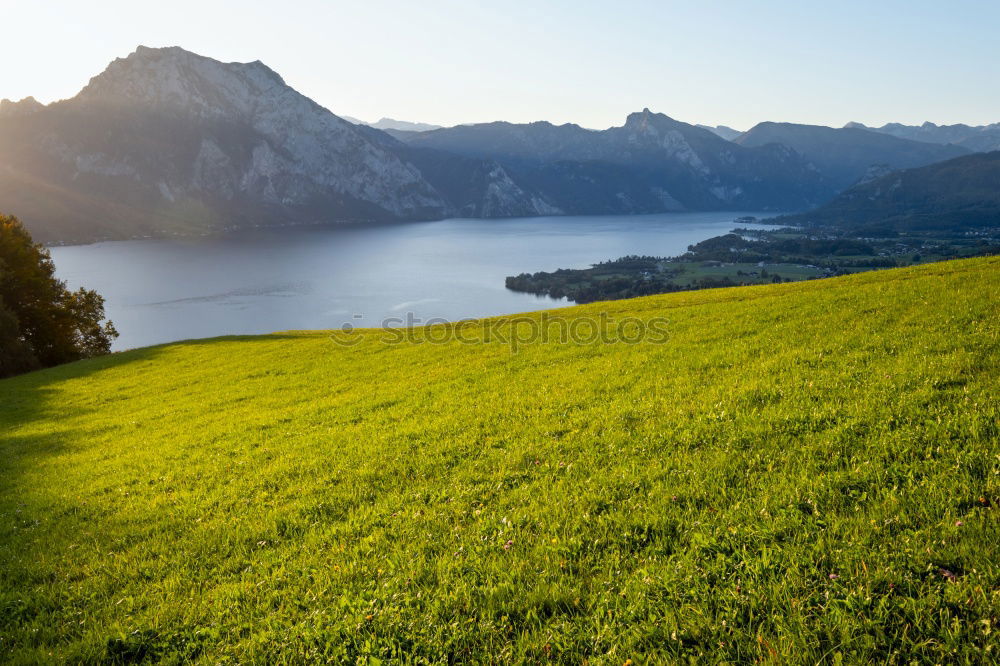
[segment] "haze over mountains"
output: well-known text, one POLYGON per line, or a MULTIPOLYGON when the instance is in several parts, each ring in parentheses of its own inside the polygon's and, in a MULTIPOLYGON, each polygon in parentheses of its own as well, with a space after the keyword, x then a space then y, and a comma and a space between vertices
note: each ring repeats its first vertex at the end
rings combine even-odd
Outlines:
POLYGON ((724 139, 732 141, 739 137, 743 132, 724 125, 712 126, 697 124, 696 127, 710 131, 724 139))
POLYGON ((29 102, 5 105, 0 122, 0 198, 7 209, 17 212, 39 239, 69 241, 126 237, 163 232, 189 233, 238 225, 364 220, 429 219, 458 214, 469 204, 473 212, 527 215, 552 212, 552 208, 512 185, 496 165, 480 164, 482 189, 469 194, 475 201, 450 201, 418 168, 369 138, 362 129, 346 122, 284 84, 281 77, 261 63, 226 64, 177 49, 140 48, 127 58, 116 60, 74 98, 45 107, 29 102))
POLYGON ((1000 150, 1000 123, 981 126, 972 126, 961 124, 941 126, 928 122, 918 126, 911 126, 894 123, 887 124, 877 128, 869 127, 859 123, 848 123, 845 127, 862 129, 891 135, 896 137, 918 141, 942 144, 953 144, 975 152, 986 152, 1000 150))
POLYGON ((777 143, 790 147, 805 158, 825 176, 832 189, 838 191, 855 183, 867 175, 870 168, 876 165, 891 169, 911 168, 949 159, 970 153, 968 149, 956 146, 932 144, 900 138, 856 128, 834 128, 786 123, 765 122, 756 126, 736 139, 736 143, 745 146, 763 146, 777 143))
POLYGON ((783 223, 806 225, 834 225, 859 233, 874 235, 904 231, 974 231, 978 229, 1000 227, 1000 151, 969 155, 917 168, 893 172, 847 189, 821 208, 781 219, 783 223))
POLYGON ((375 122, 367 122, 348 116, 340 116, 344 119, 356 125, 363 125, 382 130, 404 131, 417 132, 428 131, 442 128, 442 126, 425 123, 399 120, 384 117, 375 122))
POLYGON ((725 140, 710 132, 647 110, 629 115, 623 125, 596 132, 571 124, 557 126, 547 122, 516 124, 501 122, 461 126, 419 133, 397 134, 401 141, 414 148, 428 148, 468 157, 494 159, 567 213, 635 213, 690 209, 798 209, 824 200, 829 191, 822 174, 785 146, 775 145, 747 148, 725 140))
MULTIPOLYGON (((622 126, 596 131, 573 125, 491 123, 443 128, 386 119, 370 125, 350 123, 286 85, 279 75, 261 63, 224 63, 176 48, 142 48, 112 63, 74 98, 44 106, 31 99, 0 104, 0 203, 5 211, 19 215, 39 241, 76 242, 175 233, 199 233, 238 226, 539 215, 648 213, 679 210, 803 210, 824 203, 849 186, 883 171, 925 165, 968 154, 976 148, 897 136, 889 131, 763 123, 742 134, 726 127, 700 128, 648 110, 628 115, 622 126)), ((962 140, 992 135, 990 128, 977 129, 962 140)))

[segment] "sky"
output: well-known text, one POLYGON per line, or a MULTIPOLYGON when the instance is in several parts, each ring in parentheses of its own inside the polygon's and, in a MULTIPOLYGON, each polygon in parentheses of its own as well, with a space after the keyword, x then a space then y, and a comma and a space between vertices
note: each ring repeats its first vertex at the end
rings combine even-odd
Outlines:
POLYGON ((138 46, 177 46, 224 61, 263 61, 295 88, 336 113, 372 121, 384 117, 448 125, 496 120, 570 122, 597 129, 621 124, 628 113, 647 107, 684 121, 745 129, 766 120, 840 126, 851 120, 877 126, 887 122, 987 124, 1000 121, 1000 0, 841 0, 708 0, 526 1, 388 0, 170 1, 0 0, 5 55, 0 61, 0 98, 20 99, 30 95, 45 103, 73 96, 114 58, 127 56, 138 46))

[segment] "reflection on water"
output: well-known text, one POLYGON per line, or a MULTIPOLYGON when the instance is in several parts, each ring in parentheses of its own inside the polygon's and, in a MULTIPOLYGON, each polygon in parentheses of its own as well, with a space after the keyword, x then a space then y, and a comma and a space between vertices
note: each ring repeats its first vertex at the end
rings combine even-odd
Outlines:
POLYGON ((457 219, 434 222, 336 228, 284 228, 238 232, 217 237, 115 242, 51 249, 58 273, 72 287, 94 288, 106 298, 107 312, 121 333, 116 350, 182 339, 297 329, 330 329, 349 323, 355 326, 379 326, 383 320, 409 313, 422 322, 435 317, 451 320, 535 310, 559 305, 555 300, 505 290, 504 277, 518 273, 579 267, 629 254, 670 255, 682 253, 689 244, 729 231, 740 213, 720 212, 637 216, 551 217, 492 220, 457 219))

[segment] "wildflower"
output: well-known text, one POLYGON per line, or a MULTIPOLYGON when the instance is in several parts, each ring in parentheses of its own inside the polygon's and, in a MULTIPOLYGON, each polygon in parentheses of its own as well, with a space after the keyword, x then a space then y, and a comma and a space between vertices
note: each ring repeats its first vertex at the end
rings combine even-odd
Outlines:
POLYGON ((835 580, 839 578, 840 577, 838 574, 834 573, 831 573, 827 575, 830 580, 835 580))
POLYGON ((513 542, 513 538, 506 541, 506 542, 503 546, 504 551, 509 551, 512 546, 513 542))
POLYGON ((963 525, 963 521, 959 520, 958 519, 955 523, 955 526, 961 526, 963 525))

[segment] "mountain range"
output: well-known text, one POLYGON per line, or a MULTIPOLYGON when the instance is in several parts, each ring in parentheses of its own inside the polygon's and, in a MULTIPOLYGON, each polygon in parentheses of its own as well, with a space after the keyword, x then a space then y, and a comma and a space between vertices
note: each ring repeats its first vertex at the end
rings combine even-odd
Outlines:
POLYGON ((533 186, 563 211, 576 214, 657 212, 665 210, 751 209, 756 210, 797 209, 821 202, 831 191, 822 175, 791 149, 777 144, 755 147, 739 146, 711 132, 646 109, 629 115, 622 126, 599 131, 591 130, 572 124, 556 125, 546 122, 518 124, 503 122, 459 126, 426 132, 393 134, 403 143, 415 148, 429 148, 466 157, 496 159, 516 178, 533 186))
POLYGON ((34 236, 44 241, 74 242, 173 233, 197 233, 236 226, 408 219, 433 219, 454 215, 534 215, 560 212, 512 182, 500 166, 487 160, 461 160, 463 178, 479 187, 462 189, 463 200, 450 199, 444 192, 455 190, 453 178, 441 183, 358 126, 348 123, 286 85, 279 75, 259 62, 226 64, 176 48, 154 49, 141 47, 127 58, 116 60, 72 99, 43 106, 32 100, 3 104, 0 116, 0 206, 22 217, 34 236))
POLYGON ((751 147, 779 144, 787 146, 803 157, 826 177, 833 190, 839 191, 868 176, 872 167, 889 170, 917 167, 970 153, 968 149, 951 145, 941 145, 911 140, 857 128, 835 128, 787 123, 765 122, 757 125, 734 141, 740 145, 751 147))
POLYGON ((428 131, 442 128, 442 126, 425 123, 399 120, 384 117, 375 122, 367 122, 348 116, 341 116, 343 119, 356 125, 363 125, 382 130, 404 131, 417 132, 428 131))
POLYGON ((877 128, 869 127, 859 123, 849 123, 844 127, 864 129, 910 140, 941 144, 953 144, 975 152, 986 152, 1000 150, 1000 123, 981 126, 972 126, 961 124, 939 126, 933 123, 926 122, 918 126, 912 126, 895 123, 890 123, 877 128))
POLYGON ((78 242, 157 235, 203 233, 241 226, 542 215, 648 213, 679 210, 804 210, 826 202, 847 187, 889 170, 923 165, 970 153, 968 148, 910 140, 867 129, 764 123, 736 137, 728 127, 701 128, 646 109, 629 115, 621 126, 597 131, 573 125, 492 123, 441 128, 384 119, 373 126, 348 122, 285 84, 281 77, 262 63, 224 63, 174 47, 158 49, 140 47, 128 57, 115 60, 73 98, 44 106, 33 99, 0 102, 0 210, 18 215, 37 239, 47 242, 78 242))

